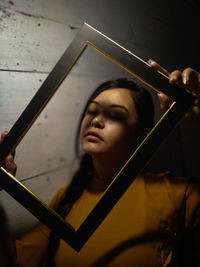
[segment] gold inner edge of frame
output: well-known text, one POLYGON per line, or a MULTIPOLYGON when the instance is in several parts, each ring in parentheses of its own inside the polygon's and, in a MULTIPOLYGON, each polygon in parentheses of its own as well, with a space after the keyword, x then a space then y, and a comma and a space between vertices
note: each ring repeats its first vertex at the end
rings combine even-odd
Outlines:
MULTIPOLYGON (((173 100, 173 101, 170 107, 162 116, 156 124, 149 132, 146 136, 133 153, 121 169, 113 179, 112 181, 103 193, 100 198, 94 206, 87 216, 80 225, 80 226, 76 228, 76 232, 78 230, 92 212, 101 200, 104 195, 106 194, 109 189, 118 178, 125 169, 130 162, 141 147, 145 144, 149 137, 162 122, 167 115, 174 106, 176 103, 177 102, 173 100)), ((144 79, 137 75, 126 67, 121 64, 116 60, 108 54, 103 51, 90 42, 88 41, 87 40, 87 45, 91 46, 93 48, 99 53, 101 54, 120 67, 128 72, 142 82, 151 88, 158 93, 162 92, 156 88, 149 83, 144 80, 144 79)), ((167 78, 164 74, 163 76, 164 76, 167 78)))

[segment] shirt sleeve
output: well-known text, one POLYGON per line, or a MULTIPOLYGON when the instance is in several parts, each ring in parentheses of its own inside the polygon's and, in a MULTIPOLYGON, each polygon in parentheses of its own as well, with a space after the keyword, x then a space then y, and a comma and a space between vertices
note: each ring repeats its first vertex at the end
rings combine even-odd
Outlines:
POLYGON ((186 191, 186 209, 185 226, 187 230, 191 230, 195 228, 199 228, 200 226, 200 179, 192 179, 192 180, 189 184, 186 191))
POLYGON ((185 230, 186 230, 181 241, 181 257, 182 259, 181 266, 200 266, 200 211, 200 180, 198 179, 199 180, 194 180, 188 185, 185 196, 186 205, 185 206, 185 230))
MULTIPOLYGON (((39 264, 42 258, 45 253, 48 246, 48 242, 50 233, 50 229, 47 226, 40 222, 38 222, 30 231, 23 236, 17 240, 15 242, 16 246, 17 260, 19 266, 22 267, 28 266, 31 267, 39 266, 39 264)), ((66 187, 62 187, 56 194, 51 201, 49 205, 52 209, 56 208, 66 189, 66 187)))

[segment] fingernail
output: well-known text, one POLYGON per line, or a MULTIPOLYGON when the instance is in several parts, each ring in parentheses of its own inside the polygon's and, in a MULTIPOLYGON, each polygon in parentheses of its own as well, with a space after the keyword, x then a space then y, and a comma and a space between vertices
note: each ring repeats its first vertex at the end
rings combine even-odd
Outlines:
POLYGON ((186 85, 187 85, 187 77, 185 75, 183 78, 183 84, 186 85))

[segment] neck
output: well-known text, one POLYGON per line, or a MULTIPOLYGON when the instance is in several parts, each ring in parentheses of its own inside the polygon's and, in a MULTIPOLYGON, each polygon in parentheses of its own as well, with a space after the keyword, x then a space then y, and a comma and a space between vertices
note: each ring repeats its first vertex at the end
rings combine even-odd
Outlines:
POLYGON ((103 156, 92 156, 93 163, 94 169, 94 174, 95 178, 102 180, 106 180, 110 182, 112 181, 122 167, 125 162, 125 160, 116 160, 108 159, 103 156))

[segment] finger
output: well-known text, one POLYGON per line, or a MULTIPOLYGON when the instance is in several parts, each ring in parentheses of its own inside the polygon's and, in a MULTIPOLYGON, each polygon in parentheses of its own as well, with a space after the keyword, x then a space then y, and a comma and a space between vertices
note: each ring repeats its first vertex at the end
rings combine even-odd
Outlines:
POLYGON ((185 86, 183 82, 182 72, 178 70, 176 70, 172 72, 169 76, 169 80, 171 84, 174 84, 175 83, 182 87, 183 87, 185 86))
POLYGON ((175 83, 182 87, 183 88, 189 91, 193 94, 198 97, 200 97, 200 73, 191 68, 187 68, 182 72, 181 72, 177 70, 171 73, 170 76, 170 83, 175 83))
POLYGON ((183 72, 182 76, 183 78, 183 83, 186 85, 190 85, 191 87, 198 83, 199 75, 199 73, 191 68, 186 68, 183 72))
MULTIPOLYGON (((9 172, 14 175, 16 174, 17 166, 14 161, 15 154, 15 150, 9 154, 8 155, 1 164, 2 168, 3 167, 9 172)), ((0 143, 2 143, 8 133, 8 131, 5 131, 1 133, 0 139, 0 143)))
POLYGON ((165 112, 171 105, 173 101, 169 97, 162 93, 159 93, 158 96, 160 102, 160 106, 161 110, 165 112))
POLYGON ((6 158, 4 162, 5 167, 7 171, 13 175, 15 175, 17 170, 17 165, 15 164, 13 156, 10 154, 9 154, 6 158))
POLYGON ((8 133, 8 131, 3 131, 5 132, 2 132, 0 139, 0 143, 2 143, 5 137, 8 133))
POLYGON ((183 81, 186 87, 185 88, 197 97, 199 98, 200 96, 200 73, 191 68, 188 68, 183 71, 183 81))
POLYGON ((148 60, 149 65, 154 69, 162 73, 167 76, 171 75, 170 74, 169 72, 155 61, 154 62, 151 58, 150 60, 148 60))
MULTIPOLYGON (((7 135, 8 133, 8 131, 5 131, 3 132, 2 133, 0 138, 0 142, 1 144, 7 135)), ((14 158, 16 151, 15 150, 10 153, 13 155, 14 158)))

